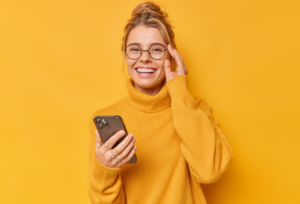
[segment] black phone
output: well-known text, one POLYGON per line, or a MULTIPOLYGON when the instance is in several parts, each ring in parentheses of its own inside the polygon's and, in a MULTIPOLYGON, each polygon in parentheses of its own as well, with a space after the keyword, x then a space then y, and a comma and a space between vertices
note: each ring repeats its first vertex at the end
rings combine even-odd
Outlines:
MULTIPOLYGON (((123 141, 128 134, 123 119, 118 115, 105 115, 101 116, 96 116, 93 120, 97 130, 100 136, 103 143, 104 143, 112 136, 116 133, 121 130, 123 130, 125 131, 125 135, 118 140, 112 148, 112 149, 116 147, 119 143, 123 141)), ((137 161, 136 155, 135 155, 126 163, 136 163, 137 161)))

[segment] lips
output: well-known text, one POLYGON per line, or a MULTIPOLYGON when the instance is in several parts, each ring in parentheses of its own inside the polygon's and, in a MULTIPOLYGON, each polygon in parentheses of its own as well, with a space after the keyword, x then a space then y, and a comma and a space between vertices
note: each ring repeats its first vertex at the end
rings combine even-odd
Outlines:
POLYGON ((141 77, 143 77, 143 78, 152 76, 157 70, 157 69, 152 67, 148 67, 140 66, 141 67, 134 68, 137 74, 141 77), (153 70, 154 70, 154 72, 150 72, 153 70))
POLYGON ((137 70, 138 68, 147 69, 157 70, 157 68, 152 67, 140 66, 133 69, 137 70))

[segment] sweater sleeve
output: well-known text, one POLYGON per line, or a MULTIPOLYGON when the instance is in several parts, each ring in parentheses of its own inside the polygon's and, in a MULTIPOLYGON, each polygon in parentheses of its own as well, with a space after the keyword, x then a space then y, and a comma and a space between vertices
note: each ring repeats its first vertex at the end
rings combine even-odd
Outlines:
POLYGON ((175 129, 181 140, 180 148, 183 155, 188 164, 190 172, 197 182, 205 184, 212 183, 218 180, 224 172, 233 158, 232 150, 226 137, 220 129, 220 123, 213 117, 212 108, 202 99, 195 98, 191 96, 187 88, 187 75, 178 75, 167 83, 167 87, 172 100, 171 107, 175 129))
POLYGON ((90 140, 89 149, 89 197, 92 204, 114 204, 112 203, 121 204, 126 204, 125 192, 123 188, 123 185, 120 174, 120 168, 113 168, 107 167, 101 164, 97 159, 95 155, 95 142, 96 138, 95 129, 92 119, 90 120, 89 129, 90 140))

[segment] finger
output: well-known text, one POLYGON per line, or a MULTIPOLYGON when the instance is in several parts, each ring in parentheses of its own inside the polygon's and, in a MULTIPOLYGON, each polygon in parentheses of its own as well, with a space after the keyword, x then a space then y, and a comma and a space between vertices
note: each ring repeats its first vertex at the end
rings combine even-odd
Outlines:
POLYGON ((110 162, 114 159, 116 158, 112 157, 112 156, 116 156, 112 154, 110 149, 109 151, 108 149, 108 151, 105 152, 104 155, 106 161, 109 162, 110 162), (109 152, 110 150, 111 155, 110 156, 109 152))
POLYGON ((182 63, 182 68, 187 74, 188 71, 184 64, 184 60, 183 59, 180 55, 176 49, 175 50, 176 55, 180 58, 180 59, 182 63))
POLYGON ((111 151, 113 155, 117 155, 121 154, 130 143, 134 138, 133 139, 133 134, 129 134, 129 135, 124 138, 126 139, 123 139, 121 143, 120 143, 111 151))
POLYGON ((122 161, 122 162, 119 163, 122 165, 129 161, 134 155, 137 149, 137 146, 136 146, 132 147, 132 148, 130 152, 122 161))
POLYGON ((135 138, 133 138, 126 148, 118 155, 116 159, 118 160, 122 160, 127 157, 131 150, 135 142, 135 138))
POLYGON ((174 51, 171 45, 169 43, 167 47, 169 52, 174 59, 175 57, 174 51))
POLYGON ((183 62, 184 62, 183 58, 182 58, 176 49, 175 48, 175 52, 178 57, 179 55, 180 60, 183 62))
POLYGON ((119 131, 111 137, 108 139, 106 143, 109 148, 112 148, 119 139, 125 135, 125 131, 123 130, 121 130, 119 131))
POLYGON ((176 53, 178 53, 175 55, 179 56, 180 59, 182 63, 182 67, 181 68, 182 72, 179 74, 187 74, 188 72, 188 71, 185 65, 184 66, 184 61, 182 57, 180 55, 176 49, 175 52, 176 53))
POLYGON ((174 49, 174 54, 176 63, 178 66, 178 67, 182 68, 183 67, 183 63, 179 57, 179 53, 174 49))
POLYGON ((167 59, 166 59, 164 64, 165 72, 166 75, 171 72, 171 64, 169 60, 167 59))
POLYGON ((96 136, 96 140, 95 145, 96 149, 101 148, 99 147, 103 144, 99 134, 97 130, 95 130, 96 136))
POLYGON ((176 67, 179 69, 176 69, 176 73, 179 75, 187 74, 187 69, 185 67, 183 60, 177 51, 176 49, 175 51, 175 59, 178 66, 176 67))

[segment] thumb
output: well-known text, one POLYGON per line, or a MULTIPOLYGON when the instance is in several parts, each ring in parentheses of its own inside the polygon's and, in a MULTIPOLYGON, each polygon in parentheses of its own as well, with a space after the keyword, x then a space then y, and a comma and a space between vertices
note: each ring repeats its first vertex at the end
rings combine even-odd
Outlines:
POLYGON ((170 73, 171 71, 171 64, 169 60, 167 59, 166 58, 164 65, 164 67, 166 75, 170 73))
POLYGON ((100 148, 103 143, 97 130, 96 128, 95 130, 96 136, 96 140, 95 145, 96 149, 100 148))

